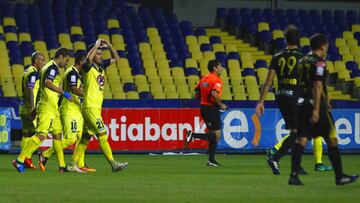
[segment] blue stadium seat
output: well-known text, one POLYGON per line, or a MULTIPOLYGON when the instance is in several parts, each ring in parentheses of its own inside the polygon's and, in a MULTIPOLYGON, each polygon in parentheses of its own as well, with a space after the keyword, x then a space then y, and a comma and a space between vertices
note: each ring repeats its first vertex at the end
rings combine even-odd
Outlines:
POLYGON ((227 9, 222 7, 218 8, 217 7, 216 13, 216 17, 222 19, 226 19, 227 13, 227 9))
POLYGON ((284 38, 278 38, 275 40, 276 48, 279 49, 285 49, 286 48, 286 44, 284 38))
POLYGON ((211 44, 201 44, 200 47, 201 52, 209 51, 213 51, 213 48, 211 44))
POLYGON ((186 68, 185 70, 185 74, 186 76, 193 75, 197 75, 198 77, 199 73, 197 68, 193 68, 189 67, 191 68, 186 68))
POLYGON ((221 61, 225 61, 223 62, 227 61, 228 58, 226 52, 216 52, 215 55, 216 59, 220 60, 221 61))
POLYGON ((20 46, 21 47, 22 55, 25 56, 31 56, 34 51, 34 48, 31 42, 25 42, 27 41, 23 42, 22 42, 20 46))
POLYGON ((133 83, 125 83, 124 85, 123 83, 123 88, 124 92, 135 91, 137 91, 136 85, 133 83))
POLYGON ((359 68, 358 64, 354 61, 349 61, 347 62, 346 63, 346 68, 350 71, 354 71, 359 70, 359 68))
POLYGON ((311 50, 310 46, 307 45, 303 47, 302 48, 301 50, 303 54, 306 54, 310 52, 311 50))
POLYGON ((272 33, 270 31, 264 30, 265 31, 261 31, 260 34, 260 40, 264 42, 271 42, 272 40, 272 33))
POLYGON ((206 36, 206 32, 205 28, 201 27, 199 29, 198 27, 195 31, 195 35, 198 36, 204 36, 202 35, 206 36))
POLYGON ((228 55, 228 59, 233 59, 240 60, 240 56, 238 52, 229 52, 228 55))
POLYGON ((211 44, 221 43, 221 38, 218 36, 211 36, 210 39, 209 38, 211 44))
POLYGON ((249 76, 250 75, 255 76, 255 72, 253 68, 244 68, 243 73, 242 71, 242 76, 249 76))
POLYGON ((255 62, 255 69, 260 68, 267 68, 268 66, 267 67, 267 62, 265 60, 259 59, 255 62))
POLYGON ((140 92, 139 95, 140 99, 153 99, 152 94, 149 92, 140 92))
POLYGON ((178 58, 179 59, 172 60, 170 64, 172 68, 173 67, 183 67, 184 65, 183 61, 178 58))
POLYGON ((117 52, 120 58, 127 58, 127 54, 126 51, 121 50, 117 50, 117 52))

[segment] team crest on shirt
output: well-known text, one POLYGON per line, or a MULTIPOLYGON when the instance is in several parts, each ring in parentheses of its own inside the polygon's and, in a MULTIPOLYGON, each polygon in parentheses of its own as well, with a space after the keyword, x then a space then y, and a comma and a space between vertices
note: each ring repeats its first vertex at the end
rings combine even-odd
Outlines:
POLYGON ((104 85, 104 79, 105 81, 104 76, 100 75, 97 77, 97 81, 100 87, 103 87, 104 85))
POLYGON ((315 64, 316 70, 316 75, 322 76, 324 73, 324 69, 326 65, 327 64, 323 61, 319 61, 315 64))

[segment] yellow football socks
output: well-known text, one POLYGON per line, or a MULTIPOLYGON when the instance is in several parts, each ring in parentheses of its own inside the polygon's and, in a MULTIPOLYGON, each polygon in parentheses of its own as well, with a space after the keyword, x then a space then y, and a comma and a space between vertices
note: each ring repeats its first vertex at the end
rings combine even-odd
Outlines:
POLYGON ((315 164, 319 164, 322 163, 322 154, 323 150, 322 145, 322 140, 323 138, 319 136, 319 137, 314 138, 313 141, 313 147, 315 162, 315 164))
POLYGON ((66 165, 64 158, 63 148, 62 143, 62 141, 60 140, 53 139, 53 145, 54 151, 57 157, 58 161, 59 167, 65 167, 66 165))
POLYGON ((290 136, 289 135, 285 135, 287 136, 283 137, 281 141, 277 143, 274 147, 276 150, 279 150, 281 147, 285 139, 286 139, 290 136))
POLYGON ((108 161, 111 162, 114 160, 113 156, 112 151, 109 144, 107 140, 109 138, 105 135, 101 135, 103 136, 99 136, 98 141, 99 139, 99 144, 102 151, 108 161))
POLYGON ((23 136, 22 139, 20 146, 21 150, 23 150, 26 145, 31 138, 32 137, 27 137, 23 136))
MULTIPOLYGON (((74 144, 76 140, 74 139, 62 139, 62 145, 63 149, 64 149, 74 144)), ((46 150, 42 152, 42 155, 47 158, 50 158, 53 154, 55 151, 54 152, 54 147, 51 147, 46 150)))
POLYGON ((28 142, 24 147, 21 152, 17 160, 20 162, 24 162, 25 158, 27 158, 31 157, 31 156, 36 149, 40 146, 42 142, 36 135, 32 136, 28 142))

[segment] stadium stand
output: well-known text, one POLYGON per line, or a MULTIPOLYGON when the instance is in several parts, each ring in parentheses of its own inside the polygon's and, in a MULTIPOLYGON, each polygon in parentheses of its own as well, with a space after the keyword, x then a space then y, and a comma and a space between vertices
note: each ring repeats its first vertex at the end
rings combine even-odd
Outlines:
MULTIPOLYGON (((306 53, 310 50, 309 37, 316 32, 325 33, 330 39, 330 44, 327 64, 330 72, 329 88, 332 99, 360 99, 360 49, 359 45, 360 35, 360 26, 358 13, 354 11, 307 10, 281 9, 217 8, 214 28, 195 28, 190 21, 179 22, 176 15, 168 15, 160 8, 132 7, 124 0, 87 0, 86 2, 79 0, 42 0, 35 4, 9 3, 1 2, 0 39, 0 74, 1 96, 14 97, 21 95, 21 76, 25 66, 30 64, 31 53, 36 50, 44 53, 47 61, 53 56, 57 47, 62 46, 74 52, 83 51, 99 37, 110 41, 119 53, 121 59, 106 70, 106 77, 104 94, 106 99, 191 99, 194 88, 200 77, 208 73, 206 66, 208 61, 215 58, 221 60, 227 71, 221 76, 224 82, 223 91, 223 100, 258 100, 261 86, 266 79, 267 69, 273 53, 286 47, 282 30, 289 24, 294 24, 299 27, 302 35, 300 42, 302 51, 306 53)), ((274 100, 274 94, 270 93, 266 100, 274 100)), ((110 51, 104 51, 104 59, 110 55, 110 51)))

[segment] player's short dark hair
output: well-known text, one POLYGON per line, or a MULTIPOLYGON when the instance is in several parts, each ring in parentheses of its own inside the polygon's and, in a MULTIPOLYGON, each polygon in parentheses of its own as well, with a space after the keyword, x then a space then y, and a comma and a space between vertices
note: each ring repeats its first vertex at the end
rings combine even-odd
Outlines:
POLYGON ((311 35, 310 42, 310 46, 312 50, 318 50, 322 47, 321 46, 328 44, 328 38, 324 35, 320 33, 317 33, 312 36, 311 35))
POLYGON ((208 68, 209 72, 213 72, 215 67, 217 67, 220 63, 221 65, 221 61, 216 59, 212 60, 211 59, 208 63, 208 68))
POLYGON ((299 44, 300 34, 300 33, 297 27, 293 25, 290 25, 285 29, 284 34, 286 41, 287 44, 290 45, 297 45, 299 44))
POLYGON ((65 48, 61 47, 56 50, 54 58, 57 58, 61 56, 65 57, 70 56, 70 52, 65 48))
POLYGON ((32 52, 31 59, 31 63, 35 63, 35 60, 38 59, 39 56, 44 56, 41 52, 37 51, 36 50, 33 54, 32 52))
POLYGON ((81 61, 84 61, 87 55, 86 55, 85 51, 79 51, 75 53, 75 64, 80 64, 81 61))

